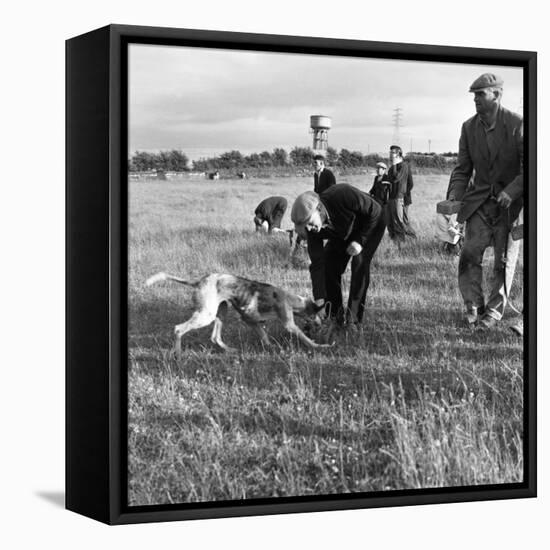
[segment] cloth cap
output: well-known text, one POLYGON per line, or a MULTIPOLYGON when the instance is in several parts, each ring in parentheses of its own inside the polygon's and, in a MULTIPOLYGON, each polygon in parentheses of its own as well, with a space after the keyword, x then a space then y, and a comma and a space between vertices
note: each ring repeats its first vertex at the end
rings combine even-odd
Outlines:
POLYGON ((491 87, 498 87, 502 88, 504 83, 502 79, 498 76, 494 74, 490 73, 484 73, 474 81, 470 87, 469 92, 474 92, 482 90, 491 87))
POLYGON ((305 236, 305 226, 308 221, 319 205, 320 203, 319 195, 312 191, 307 191, 297 197, 292 207, 291 214, 291 219, 295 226, 295 229, 301 237, 305 236))
POLYGON ((376 167, 380 167, 385 169, 386 171, 387 169, 387 165, 383 162, 378 162, 377 164, 376 162, 376 167))
POLYGON ((313 158, 315 160, 322 160, 324 163, 326 160, 326 159, 324 155, 320 154, 315 154, 313 158))

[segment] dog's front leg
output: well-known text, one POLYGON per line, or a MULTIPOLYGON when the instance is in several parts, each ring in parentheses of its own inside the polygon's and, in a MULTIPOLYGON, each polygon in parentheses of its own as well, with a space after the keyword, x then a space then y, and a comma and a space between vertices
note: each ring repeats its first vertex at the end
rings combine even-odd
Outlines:
POLYGON ((288 321, 285 325, 286 330, 292 334, 298 337, 301 342, 312 348, 326 348, 331 347, 335 344, 319 344, 315 342, 305 335, 302 331, 293 321, 288 321))
POLYGON ((260 338, 261 341, 263 345, 267 347, 271 345, 270 344, 269 338, 265 330, 261 324, 257 323, 249 323, 250 325, 255 331, 260 338))

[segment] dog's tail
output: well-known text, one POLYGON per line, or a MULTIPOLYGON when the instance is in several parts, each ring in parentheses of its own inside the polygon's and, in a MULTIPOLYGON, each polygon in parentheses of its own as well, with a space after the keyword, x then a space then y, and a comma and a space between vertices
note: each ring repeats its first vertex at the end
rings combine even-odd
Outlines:
POLYGON ((196 282, 190 282, 175 276, 170 275, 164 272, 160 272, 148 278, 145 283, 146 286, 150 286, 158 282, 163 281, 170 280, 189 286, 196 286, 196 282))

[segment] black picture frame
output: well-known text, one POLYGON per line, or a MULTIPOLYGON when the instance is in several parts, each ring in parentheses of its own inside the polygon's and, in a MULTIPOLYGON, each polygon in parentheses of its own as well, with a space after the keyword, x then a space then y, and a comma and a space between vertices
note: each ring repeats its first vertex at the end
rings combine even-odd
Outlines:
POLYGON ((536 492, 536 212, 537 56, 535 52, 468 48, 224 32, 201 30, 110 25, 66 41, 66 508, 108 524, 117 524, 332 510, 534 497, 536 492), (525 176, 526 180, 525 221, 528 246, 524 250, 525 304, 526 332, 524 338, 525 375, 524 388, 524 479, 522 483, 340 495, 130 507, 126 504, 127 474, 127 375, 126 370, 127 358, 127 182, 128 68, 127 49, 129 44, 179 45, 197 47, 460 63, 494 64, 521 67, 524 71, 525 176))

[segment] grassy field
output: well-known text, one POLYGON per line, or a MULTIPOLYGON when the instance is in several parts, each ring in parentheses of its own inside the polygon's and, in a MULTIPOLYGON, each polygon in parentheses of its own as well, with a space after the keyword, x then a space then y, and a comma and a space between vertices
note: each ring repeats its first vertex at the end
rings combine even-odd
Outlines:
MULTIPOLYGON (((255 235, 252 220, 254 207, 268 195, 284 195, 291 202, 299 193, 312 188, 312 178, 291 178, 207 181, 193 178, 182 182, 131 182, 130 187, 129 250, 129 505, 160 504, 519 482, 523 475, 523 345, 508 328, 514 316, 508 311, 500 327, 479 334, 461 326, 462 303, 457 288, 457 259, 444 255, 434 236, 435 203, 444 197, 448 176, 416 176, 411 217, 419 238, 399 251, 386 234, 374 258, 365 321, 358 333, 337 335, 335 347, 317 352, 308 351, 274 322, 267 327, 273 345, 265 350, 256 337, 231 310, 222 334, 225 342, 241 351, 226 355, 210 343, 210 327, 185 335, 181 360, 169 357, 174 326, 191 316, 190 290, 172 282, 144 288, 145 279, 160 270, 193 279, 212 272, 226 272, 268 282, 307 296, 310 292, 307 252, 301 249, 296 260, 288 266, 288 243, 284 235, 255 235)), ((339 179, 368 191, 373 177, 349 176, 339 179)), ((521 301, 523 274, 519 264, 512 296, 517 305, 521 301)), ((288 211, 282 225, 291 228, 288 211)))

